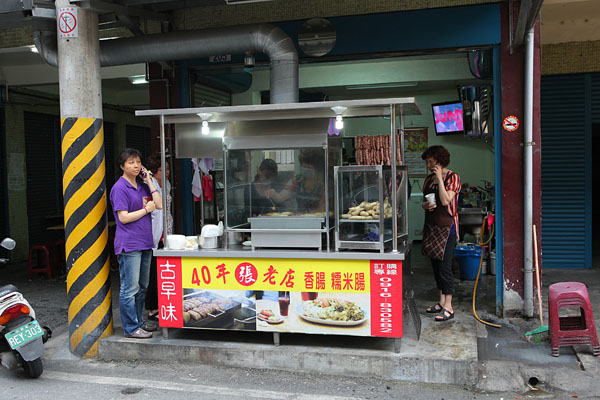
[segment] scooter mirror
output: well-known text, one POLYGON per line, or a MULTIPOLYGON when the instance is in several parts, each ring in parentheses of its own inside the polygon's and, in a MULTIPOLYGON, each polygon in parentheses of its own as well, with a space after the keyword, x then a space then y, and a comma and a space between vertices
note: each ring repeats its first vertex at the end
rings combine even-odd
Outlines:
POLYGON ((0 244, 0 246, 8 250, 13 250, 16 246, 16 241, 11 238, 5 238, 0 244))

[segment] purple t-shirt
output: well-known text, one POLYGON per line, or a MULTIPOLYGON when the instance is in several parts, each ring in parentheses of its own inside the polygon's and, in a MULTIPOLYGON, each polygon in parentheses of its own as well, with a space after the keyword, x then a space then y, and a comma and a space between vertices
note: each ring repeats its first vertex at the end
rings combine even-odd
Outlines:
POLYGON ((132 212, 137 211, 143 208, 147 201, 152 200, 150 191, 146 183, 137 180, 137 189, 130 184, 125 178, 120 177, 111 189, 110 195, 110 199, 116 224, 116 230, 114 244, 115 255, 123 252, 127 252, 143 250, 148 250, 153 248, 152 222, 150 213, 136 221, 124 224, 118 218, 117 211, 125 211, 132 212))

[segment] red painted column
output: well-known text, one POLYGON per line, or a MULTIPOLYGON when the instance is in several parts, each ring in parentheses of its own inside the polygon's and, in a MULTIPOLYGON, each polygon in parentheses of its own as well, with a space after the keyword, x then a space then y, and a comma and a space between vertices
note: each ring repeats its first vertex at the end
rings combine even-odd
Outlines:
MULTIPOLYGON (((519 128, 514 132, 501 131, 502 139, 502 189, 503 213, 503 245, 504 257, 503 261, 504 281, 503 312, 504 316, 520 314, 523 308, 524 252, 523 240, 524 222, 524 212, 523 144, 524 50, 523 45, 514 48, 510 55, 508 8, 505 4, 502 9, 501 71, 502 75, 502 119, 511 114, 517 116, 520 122, 519 128)), ((538 241, 541 236, 541 152, 540 129, 540 103, 541 59, 539 27, 536 23, 534 54, 534 80, 533 145, 533 222, 538 228, 538 241)), ((518 7, 515 7, 514 24, 517 20, 518 7)), ((538 251, 541 247, 538 242, 538 251)))

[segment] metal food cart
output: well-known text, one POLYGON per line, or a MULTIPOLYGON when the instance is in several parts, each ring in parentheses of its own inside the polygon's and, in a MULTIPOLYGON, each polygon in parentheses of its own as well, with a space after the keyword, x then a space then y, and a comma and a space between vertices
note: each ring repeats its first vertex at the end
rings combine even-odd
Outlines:
MULTIPOLYGON (((421 114, 414 97, 380 99, 135 111, 137 116, 159 117, 163 183, 165 178, 165 126, 174 123, 177 158, 223 157, 225 201, 225 238, 244 234, 251 243, 227 240, 218 248, 171 249, 167 243, 164 249, 156 250, 159 299, 159 324, 168 339, 168 328, 234 329, 273 332, 276 346, 282 332, 392 337, 398 352, 406 313, 412 298, 405 277, 409 267, 407 171, 397 156, 403 157, 404 116, 421 114), (340 132, 334 122, 355 117, 382 117, 390 120, 390 166, 341 166, 340 132), (262 160, 272 159, 277 174, 286 176, 277 182, 259 183, 262 160), (360 186, 373 172, 376 183, 360 186), (345 188, 358 186, 357 193, 344 193, 345 188), (339 229, 344 222, 349 227, 339 229)), ((415 328, 420 331, 418 316, 412 315, 415 328)))

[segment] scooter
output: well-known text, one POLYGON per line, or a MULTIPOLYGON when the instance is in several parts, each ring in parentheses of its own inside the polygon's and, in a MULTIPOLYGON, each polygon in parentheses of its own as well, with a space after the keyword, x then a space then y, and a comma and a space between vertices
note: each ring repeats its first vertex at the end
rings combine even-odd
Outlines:
MULTIPOLYGON (((43 372, 42 358, 44 351, 44 344, 51 336, 52 332, 50 328, 40 326, 35 316, 35 311, 14 285, 0 286, 0 360, 2 365, 10 369, 20 365, 31 378, 38 378, 43 372)), ((13 239, 7 238, 1 242, 0 246, 8 250, 13 250, 17 244, 13 239)), ((0 266, 7 264, 10 260, 6 258, 0 258, 0 266)))

